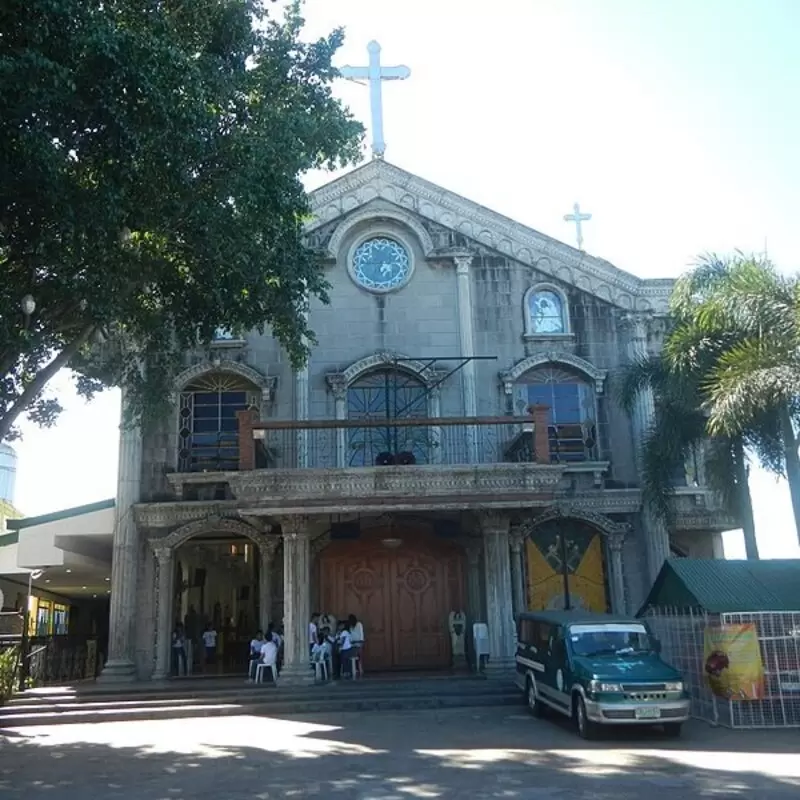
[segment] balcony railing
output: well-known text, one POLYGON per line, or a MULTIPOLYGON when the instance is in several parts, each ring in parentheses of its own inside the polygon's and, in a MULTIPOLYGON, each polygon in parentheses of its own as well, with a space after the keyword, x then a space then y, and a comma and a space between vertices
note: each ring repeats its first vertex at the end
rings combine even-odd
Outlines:
MULTIPOLYGON (((257 421, 250 412, 239 412, 238 449, 238 470, 267 469, 311 469, 424 465, 462 465, 504 463, 550 463, 546 421, 541 412, 536 411, 529 417, 423 418, 283 421, 257 421)), ((231 463, 231 452, 225 447, 225 452, 205 454, 205 471, 213 471, 215 459, 222 465, 231 463)))

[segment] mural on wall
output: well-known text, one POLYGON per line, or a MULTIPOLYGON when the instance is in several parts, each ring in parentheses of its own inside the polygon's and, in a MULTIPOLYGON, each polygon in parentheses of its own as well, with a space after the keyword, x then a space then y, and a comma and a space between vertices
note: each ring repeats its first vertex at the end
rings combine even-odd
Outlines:
POLYGON ((526 541, 528 609, 532 610, 561 609, 565 607, 564 574, 566 574, 571 608, 605 613, 608 609, 602 536, 599 532, 584 523, 573 520, 564 519, 546 523, 536 528, 526 541))

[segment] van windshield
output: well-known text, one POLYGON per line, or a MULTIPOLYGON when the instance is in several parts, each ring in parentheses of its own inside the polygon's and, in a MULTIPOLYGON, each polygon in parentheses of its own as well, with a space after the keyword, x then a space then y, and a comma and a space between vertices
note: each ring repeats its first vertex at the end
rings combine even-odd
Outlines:
POLYGON ((604 655, 615 656, 648 653, 653 651, 653 642, 646 629, 643 625, 631 624, 608 624, 606 625, 574 625, 570 627, 568 637, 573 654, 579 656, 599 656, 604 655))

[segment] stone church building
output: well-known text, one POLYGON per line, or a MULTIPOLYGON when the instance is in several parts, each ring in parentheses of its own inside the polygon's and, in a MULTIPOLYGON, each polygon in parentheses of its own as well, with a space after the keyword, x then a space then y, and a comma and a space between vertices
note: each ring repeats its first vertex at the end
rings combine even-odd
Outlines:
POLYGON ((474 622, 488 623, 491 666, 502 669, 515 654, 515 610, 570 606, 635 613, 666 556, 713 556, 721 553, 720 532, 731 527, 705 485, 701 458, 677 471, 673 531, 643 512, 636 445, 652 416, 652 398, 644 395, 631 419, 616 402, 615 381, 627 360, 658 349, 671 281, 640 279, 376 158, 314 192, 307 240, 324 258, 331 303, 311 302, 310 325, 319 340, 305 369, 296 372, 271 336, 223 331, 209 347, 187 354, 184 371, 174 377, 174 410, 154 429, 122 431, 112 570, 109 657, 102 678, 160 678, 170 673, 171 631, 179 620, 194 641, 208 622, 218 631, 220 660, 231 670, 240 668, 253 632, 271 622, 285 627, 286 674, 306 669, 308 620, 313 610, 341 618, 353 613, 365 623, 365 671, 450 668, 449 613, 464 611, 469 632, 474 622))

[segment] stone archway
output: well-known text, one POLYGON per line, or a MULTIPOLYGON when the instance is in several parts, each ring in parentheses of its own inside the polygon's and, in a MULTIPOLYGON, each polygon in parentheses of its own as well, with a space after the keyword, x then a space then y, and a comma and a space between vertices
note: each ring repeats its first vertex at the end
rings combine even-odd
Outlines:
POLYGON ((200 535, 218 533, 235 535, 248 540, 256 546, 258 555, 258 602, 260 627, 265 628, 269 620, 272 591, 272 570, 274 555, 281 538, 269 535, 238 519, 213 516, 185 524, 163 537, 150 539, 149 543, 154 555, 156 623, 155 640, 154 679, 166 678, 170 670, 170 650, 175 570, 175 553, 183 544, 200 535))
MULTIPOLYGON (((625 538, 630 529, 630 525, 613 521, 605 515, 582 508, 576 505, 569 505, 558 504, 547 509, 535 518, 527 521, 517 527, 516 548, 514 554, 518 564, 516 571, 520 577, 516 579, 521 585, 524 581, 523 563, 529 553, 523 554, 522 544, 530 540, 535 531, 552 522, 559 520, 570 520, 583 523, 588 529, 596 531, 600 538, 596 546, 604 545, 604 553, 607 570, 605 577, 607 579, 612 609, 615 613, 626 613, 626 607, 622 550, 625 538)), ((516 587, 516 593, 520 598, 524 598, 524 586, 516 587)), ((532 568, 528 562, 527 567, 532 568)))

